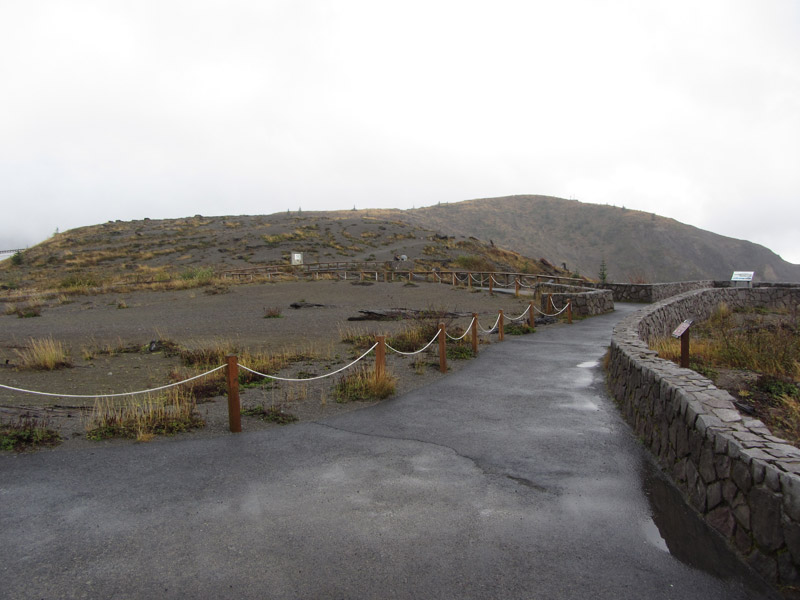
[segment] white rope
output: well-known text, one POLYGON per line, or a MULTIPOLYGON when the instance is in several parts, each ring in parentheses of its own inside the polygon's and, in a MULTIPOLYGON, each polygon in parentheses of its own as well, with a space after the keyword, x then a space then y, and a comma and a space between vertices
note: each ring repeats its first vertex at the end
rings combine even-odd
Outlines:
POLYGON ((497 286, 502 287, 509 287, 512 285, 509 283, 503 284, 496 280, 494 276, 495 275, 490 275, 490 278, 497 286))
POLYGON ((360 361, 379 345, 377 341, 376 343, 359 357, 347 365, 337 370, 327 374, 308 378, 286 378, 260 373, 241 364, 238 366, 244 370, 259 376, 275 380, 290 382, 306 382, 326 378, 337 374, 349 368, 360 361))
POLYGON ((478 322, 478 326, 481 331, 488 334, 493 332, 498 326, 500 319, 501 314, 500 316, 499 312, 498 315, 497 319, 495 323, 491 328, 487 330, 483 328, 480 324, 480 322, 478 322))
POLYGON ((538 307, 534 306, 534 310, 540 314, 546 316, 550 316, 548 313, 544 312, 540 309, 538 307))
POLYGON ((541 311, 538 307, 534 306, 534 309, 541 314, 545 316, 557 316, 561 314, 565 311, 566 311, 569 306, 569 304, 566 305, 566 306, 559 311, 555 313, 551 314, 541 311))
POLYGON ((465 338, 469 333, 471 329, 472 325, 475 320, 474 316, 472 320, 470 323, 464 333, 459 337, 454 337, 449 334, 445 331, 446 334, 448 338, 454 341, 459 341, 465 338))
POLYGON ((528 306, 522 314, 517 317, 509 317, 510 322, 511 321, 517 321, 522 319, 530 310, 532 304, 529 304, 528 306))
POLYGON ((456 280, 461 283, 467 283, 469 280, 469 274, 462 280, 456 272, 455 276, 456 280))
POLYGON ((438 330, 435 335, 428 344, 419 350, 412 352, 406 352, 400 351, 392 347, 386 342, 386 347, 396 353, 403 355, 409 356, 413 355, 418 354, 424 351, 434 343, 439 336, 441 330, 438 330))
POLYGON ((122 393, 88 395, 66 394, 60 394, 23 389, 0 384, 0 388, 8 389, 8 390, 44 396, 71 398, 105 398, 129 396, 151 393, 184 384, 197 379, 204 377, 221 369, 225 368, 226 365, 221 365, 209 371, 182 381, 146 390, 122 393))

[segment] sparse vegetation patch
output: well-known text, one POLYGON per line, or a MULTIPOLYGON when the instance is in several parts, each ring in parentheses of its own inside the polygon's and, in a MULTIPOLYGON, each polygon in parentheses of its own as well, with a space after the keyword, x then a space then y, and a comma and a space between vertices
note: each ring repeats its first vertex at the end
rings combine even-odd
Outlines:
POLYGON ((36 418, 28 416, 23 416, 18 418, 0 422, 0 450, 19 452, 45 446, 53 446, 59 444, 61 440, 57 432, 50 428, 46 421, 41 422, 36 418))
MULTIPOLYGON (((691 332, 690 355, 690 368, 711 379, 717 386, 726 390, 733 396, 740 410, 761 420, 776 434, 796 444, 800 443, 800 390, 797 383, 800 378, 800 334, 796 315, 760 310, 734 311, 724 304, 720 304, 708 319, 693 326, 691 332)), ((680 341, 670 337, 652 341, 651 346, 664 359, 680 362, 680 341)))

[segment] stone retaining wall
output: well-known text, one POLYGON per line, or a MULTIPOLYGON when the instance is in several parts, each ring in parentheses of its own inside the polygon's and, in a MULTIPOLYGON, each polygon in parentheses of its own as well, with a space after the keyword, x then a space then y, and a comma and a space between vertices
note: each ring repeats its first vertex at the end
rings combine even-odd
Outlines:
POLYGON ((667 335, 686 318, 703 319, 722 301, 731 306, 796 307, 800 299, 799 288, 764 287, 755 289, 715 289, 691 291, 645 308, 620 322, 613 332, 609 365, 609 386, 625 417, 640 438, 686 496, 690 504, 766 579, 776 584, 797 584, 800 580, 800 451, 776 436, 759 420, 743 417, 733 405, 733 398, 701 375, 660 358, 648 348, 647 341, 653 337, 667 335))
POLYGON ((714 281, 708 280, 699 281, 647 284, 636 284, 614 283, 597 284, 598 289, 612 290, 614 301, 623 302, 650 303, 659 301, 688 291, 714 287, 714 281))
POLYGON ((542 294, 540 310, 547 312, 547 300, 548 294, 552 295, 552 301, 558 311, 566 305, 567 301, 572 300, 573 317, 584 317, 605 314, 614 310, 613 294, 608 290, 601 290, 584 287, 555 284, 542 284, 538 287, 542 294))

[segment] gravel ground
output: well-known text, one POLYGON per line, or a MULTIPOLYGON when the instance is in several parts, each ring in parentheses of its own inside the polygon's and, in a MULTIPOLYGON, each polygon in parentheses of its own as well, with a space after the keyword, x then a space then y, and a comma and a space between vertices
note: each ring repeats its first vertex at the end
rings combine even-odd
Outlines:
MULTIPOLYGON (((146 389, 170 383, 170 372, 181 366, 178 357, 144 351, 106 355, 95 351, 92 360, 85 360, 86 349, 145 347, 153 340, 167 340, 189 348, 232 343, 245 350, 274 352, 299 350, 317 355, 318 359, 294 364, 280 375, 322 374, 344 366, 355 356, 352 346, 340 342, 345 331, 388 335, 408 325, 408 321, 378 322, 371 321, 351 322, 347 318, 359 316, 359 310, 397 308, 479 314, 482 327, 489 329, 501 308, 507 316, 517 316, 525 310, 530 299, 504 294, 493 295, 432 283, 407 284, 402 282, 355 285, 351 282, 315 281, 231 286, 225 293, 208 293, 204 288, 164 292, 138 292, 119 295, 80 296, 68 303, 51 302, 37 318, 0 317, 3 323, 0 340, 0 383, 16 387, 66 394, 100 394, 146 389), (52 371, 25 371, 14 368, 21 351, 34 339, 52 337, 68 347, 74 367, 52 371), (290 304, 300 302, 324 306, 293 309, 290 304), (281 318, 264 318, 266 310, 280 311, 281 318)), ((46 418, 65 440, 60 450, 91 444, 83 435, 93 400, 37 396, 0 389, 0 417, 7 418, 28 413, 46 418)), ((242 390, 242 406, 279 405, 303 421, 316 420, 371 404, 362 402, 338 403, 329 396, 334 376, 315 383, 282 383, 269 389, 242 390)), ((397 393, 406 392, 440 378, 437 356, 407 357, 389 353, 388 370, 397 380, 397 393)), ((197 405, 207 427, 173 439, 228 434, 227 400, 222 396, 197 405)), ((253 417, 243 417, 244 430, 277 426, 253 417)), ((450 360, 450 371, 469 365, 469 360, 450 360)), ((466 327, 470 318, 453 319, 448 325, 466 327)), ((483 336, 482 342, 497 342, 497 336, 483 336)), ((116 439, 102 444, 131 443, 116 439)))

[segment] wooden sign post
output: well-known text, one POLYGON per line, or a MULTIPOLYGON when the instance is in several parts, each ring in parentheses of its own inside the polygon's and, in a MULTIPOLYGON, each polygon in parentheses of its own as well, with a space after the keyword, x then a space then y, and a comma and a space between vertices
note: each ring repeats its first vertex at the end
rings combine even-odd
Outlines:
POLYGON ((681 339, 681 353, 680 366, 683 368, 689 368, 690 340, 689 328, 693 324, 693 320, 689 319, 684 321, 672 332, 672 337, 681 339))
POLYGON ((229 431, 237 433, 242 431, 241 422, 241 410, 239 394, 238 367, 238 356, 232 354, 226 356, 227 367, 226 374, 228 393, 229 431))

